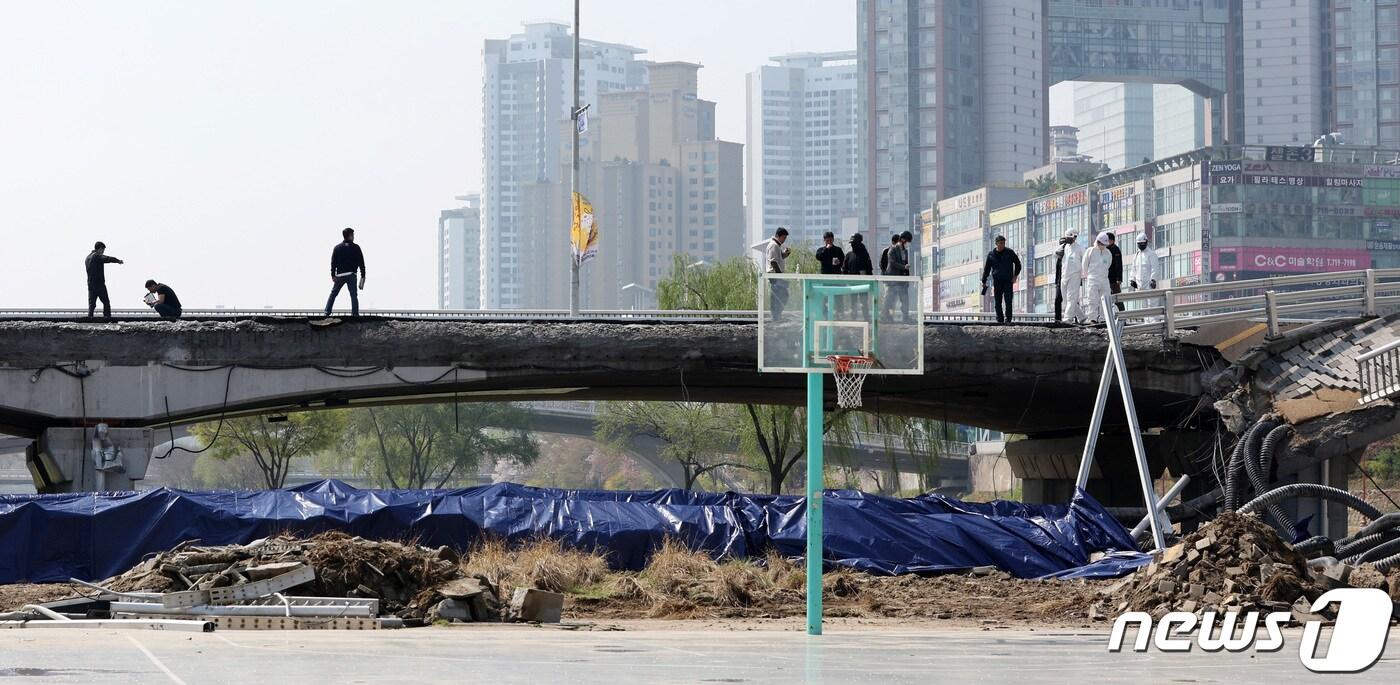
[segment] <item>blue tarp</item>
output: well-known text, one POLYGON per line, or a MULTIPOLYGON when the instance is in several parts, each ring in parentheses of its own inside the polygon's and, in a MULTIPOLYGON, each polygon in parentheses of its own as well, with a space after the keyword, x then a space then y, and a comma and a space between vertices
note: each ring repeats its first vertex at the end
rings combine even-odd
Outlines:
MULTIPOLYGON (((259 492, 156 490, 138 492, 0 496, 0 583, 100 579, 124 572, 146 556, 191 539, 206 545, 240 544, 284 531, 305 534, 336 530, 377 539, 415 539, 428 546, 446 545, 465 550, 486 533, 517 541, 548 534, 572 547, 605 552, 614 568, 639 570, 667 535, 717 558, 763 555, 770 547, 787 556, 801 556, 805 549, 805 499, 801 497, 692 492, 676 489, 649 491, 596 491, 537 488, 505 483, 453 490, 361 490, 337 481, 322 481, 289 489, 259 492)), ((1080 491, 1069 505, 1029 505, 1012 502, 970 503, 935 495, 898 499, 845 490, 825 492, 825 562, 882 574, 939 573, 992 565, 1023 578, 1080 573, 1087 576, 1122 575, 1140 557, 1119 554, 1089 567, 1090 553, 1135 550, 1126 530, 1087 494, 1080 491)))

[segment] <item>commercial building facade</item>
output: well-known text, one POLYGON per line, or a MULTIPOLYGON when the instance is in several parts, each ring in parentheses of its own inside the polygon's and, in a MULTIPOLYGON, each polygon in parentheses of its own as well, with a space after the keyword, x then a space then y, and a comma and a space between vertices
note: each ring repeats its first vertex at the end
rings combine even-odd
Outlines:
POLYGON ((747 76, 746 156, 749 245, 764 239, 780 226, 788 228, 794 245, 817 246, 825 230, 840 234, 844 219, 856 218, 860 177, 857 152, 856 53, 852 52, 796 53, 772 58, 777 64, 763 66, 747 76))
MULTIPOLYGON (((921 277, 928 309, 934 311, 982 311, 991 298, 981 294, 981 272, 986 255, 993 247, 993 240, 996 235, 1005 235, 1008 239, 1008 246, 1024 258, 1027 245, 1023 212, 1020 225, 1010 225, 1016 218, 1005 214, 994 216, 993 208, 1013 203, 1026 197, 1028 191, 1023 187, 987 187, 939 201, 936 212, 928 210, 928 218, 921 234, 921 277)), ((1018 295, 1023 294, 1026 281, 1025 274, 1014 290, 1018 295)), ((1023 302, 1012 301, 1017 311, 1025 311, 1023 302)))
MULTIPOLYGON (((1024 227, 1030 235, 1023 257, 1032 294, 1022 299, 1030 312, 1053 312, 1055 294, 1054 269, 1059 237, 1069 228, 1078 228, 1082 247, 1100 230, 1117 234, 1126 269, 1136 256, 1136 236, 1146 234, 1156 251, 1158 288, 1294 274, 1400 267, 1400 150, 1372 148, 1321 148, 1286 146, 1224 146, 1201 149, 1105 175, 1090 184, 988 210, 985 231, 1013 236, 1024 227)), ((971 219, 955 211, 940 215, 938 284, 942 308, 968 308, 960 299, 971 287, 962 270, 961 226, 971 219)))

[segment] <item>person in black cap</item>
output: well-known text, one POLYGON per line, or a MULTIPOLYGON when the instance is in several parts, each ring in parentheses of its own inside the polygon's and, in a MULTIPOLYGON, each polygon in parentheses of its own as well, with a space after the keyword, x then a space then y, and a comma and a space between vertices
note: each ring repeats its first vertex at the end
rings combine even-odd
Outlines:
POLYGON ((87 279, 88 301, 89 305, 88 318, 93 318, 97 301, 101 300, 103 307, 103 318, 111 318, 111 310, 110 301, 105 281, 105 264, 112 263, 123 264, 123 260, 105 255, 106 244, 98 240, 91 253, 85 258, 85 267, 87 279))
MULTIPOLYGON (((842 272, 849 275, 873 275, 873 264, 867 249, 863 243, 863 236, 859 233, 854 233, 849 241, 850 251, 846 254, 842 272)), ((853 315, 864 318, 869 316, 868 298, 854 298, 854 304, 851 311, 853 315)))
POLYGON ((1022 270, 1022 265, 1017 254, 1007 246, 1005 236, 997 235, 994 240, 994 248, 988 254, 985 260, 981 278, 982 294, 986 293, 988 275, 992 277, 995 312, 998 324, 1008 323, 1012 320, 1013 287, 1022 270))

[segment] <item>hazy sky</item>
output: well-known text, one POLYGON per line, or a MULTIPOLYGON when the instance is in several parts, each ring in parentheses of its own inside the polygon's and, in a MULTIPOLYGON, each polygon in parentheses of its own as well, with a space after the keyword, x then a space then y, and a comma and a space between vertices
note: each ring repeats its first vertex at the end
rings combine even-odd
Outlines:
MULTIPOLYGON (((407 0, 403 2, 306 0, 92 1, 0 0, 0 308, 81 307, 86 305, 82 259, 98 238, 127 263, 107 268, 114 307, 139 307, 145 279, 153 277, 175 287, 187 307, 320 308, 329 290, 328 255, 343 226, 356 226, 371 275, 361 303, 368 308, 435 308, 436 223, 439 210, 455 206, 454 196, 479 190, 481 179, 481 48, 485 38, 504 38, 528 20, 572 20, 569 0, 407 0)), ((703 2, 584 0, 583 36, 645 48, 649 59, 700 61, 700 96, 717 101, 719 137, 743 143, 744 74, 784 52, 855 49, 854 0, 710 0, 703 2)))

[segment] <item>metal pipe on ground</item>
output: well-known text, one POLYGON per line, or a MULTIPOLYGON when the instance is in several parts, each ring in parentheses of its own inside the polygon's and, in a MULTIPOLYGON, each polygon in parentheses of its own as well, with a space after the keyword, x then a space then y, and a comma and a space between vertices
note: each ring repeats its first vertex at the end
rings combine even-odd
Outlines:
POLYGON ((368 605, 320 606, 274 605, 250 606, 238 605, 200 606, 173 608, 165 607, 159 603, 112 601, 109 609, 114 612, 169 615, 174 616, 294 616, 317 617, 374 617, 368 605))

